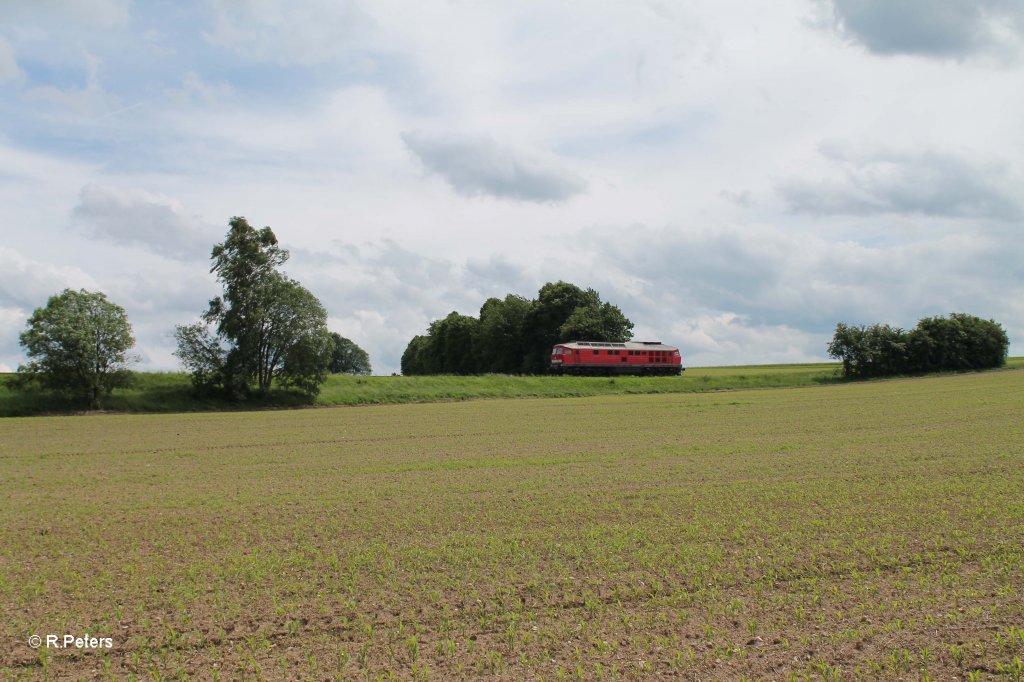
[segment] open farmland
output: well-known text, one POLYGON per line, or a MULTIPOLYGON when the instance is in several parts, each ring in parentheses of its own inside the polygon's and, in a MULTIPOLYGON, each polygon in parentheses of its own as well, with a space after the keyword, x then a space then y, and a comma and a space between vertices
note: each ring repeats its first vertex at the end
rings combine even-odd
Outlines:
POLYGON ((1021 679, 1024 663, 1024 370, 774 390, 487 401, 268 412, 51 417, 0 420, 0 671, 9 679, 453 679, 737 679, 1021 679), (109 650, 31 649, 29 636, 85 634, 113 639, 109 650))

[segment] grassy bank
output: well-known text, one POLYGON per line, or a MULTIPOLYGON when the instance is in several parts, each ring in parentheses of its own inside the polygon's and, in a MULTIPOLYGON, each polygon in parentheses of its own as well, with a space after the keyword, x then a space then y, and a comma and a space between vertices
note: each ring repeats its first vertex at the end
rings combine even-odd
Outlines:
MULTIPOLYGON (((681 377, 565 377, 494 375, 470 376, 383 376, 359 377, 336 375, 328 377, 313 405, 320 406, 387 404, 505 398, 549 397, 574 397, 635 394, 692 393, 732 389, 796 387, 841 382, 838 363, 690 367, 681 377)), ((242 404, 212 399, 199 399, 193 396, 188 375, 170 372, 137 373, 129 387, 117 390, 106 402, 105 410, 117 412, 183 412, 294 407, 309 405, 303 397, 283 391, 274 392, 266 401, 252 401, 242 404)), ((13 391, 0 380, 0 417, 69 413, 84 410, 84 402, 44 392, 24 393, 13 391)), ((1024 358, 1010 358, 1008 368, 1024 368, 1024 358)))

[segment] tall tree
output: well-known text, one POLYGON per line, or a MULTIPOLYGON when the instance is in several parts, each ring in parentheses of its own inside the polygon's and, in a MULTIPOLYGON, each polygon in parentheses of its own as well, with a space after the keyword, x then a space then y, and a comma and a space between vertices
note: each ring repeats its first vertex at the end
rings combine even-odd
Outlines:
POLYGON ((368 353, 352 341, 335 332, 331 333, 333 347, 329 369, 331 373, 343 373, 357 375, 370 375, 372 371, 368 353))
POLYGON ((213 330, 195 325, 177 327, 178 356, 193 373, 193 381, 198 387, 211 382, 235 397, 242 397, 254 387, 260 395, 267 396, 276 378, 282 385, 295 387, 309 395, 314 395, 325 378, 333 345, 326 323, 326 312, 315 295, 277 270, 290 255, 279 244, 271 228, 254 229, 243 217, 233 217, 225 241, 212 249, 212 270, 223 287, 223 295, 212 299, 203 319, 213 330))
POLYGON ((128 376, 127 367, 132 360, 126 353, 134 344, 131 327, 123 308, 107 300, 105 294, 65 289, 60 294, 50 297, 45 307, 36 309, 28 321, 26 330, 19 337, 31 362, 18 368, 19 374, 37 380, 46 387, 70 392, 88 399, 91 409, 100 409, 103 399, 115 387, 124 383, 128 376))
POLYGON ((249 381, 257 375, 257 370, 260 340, 258 336, 263 325, 263 317, 269 304, 268 297, 275 287, 274 279, 281 276, 276 269, 288 260, 289 253, 280 247, 276 236, 268 225, 258 230, 250 225, 244 217, 235 216, 229 222, 229 230, 224 242, 214 246, 211 253, 212 266, 210 270, 223 286, 223 295, 212 299, 203 317, 206 322, 215 325, 218 335, 225 339, 230 347, 225 359, 224 379, 230 393, 241 394, 247 392, 249 381))

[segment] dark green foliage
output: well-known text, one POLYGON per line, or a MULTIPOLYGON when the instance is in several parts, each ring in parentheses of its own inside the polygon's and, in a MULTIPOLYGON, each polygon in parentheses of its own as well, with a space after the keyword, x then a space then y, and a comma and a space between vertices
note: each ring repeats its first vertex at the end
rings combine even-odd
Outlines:
POLYGON ((462 375, 478 373, 479 360, 475 352, 475 340, 480 322, 476 318, 452 312, 445 318, 432 322, 426 336, 416 336, 410 343, 402 357, 402 366, 403 374, 458 374, 462 375))
POLYGON ((907 334, 904 330, 886 325, 877 324, 869 326, 850 326, 840 323, 828 348, 829 355, 842 361, 845 376, 864 378, 906 373, 909 369, 909 360, 907 352, 907 334))
POLYGON ((326 376, 334 344, 326 325, 326 312, 316 296, 276 269, 288 259, 288 252, 280 247, 272 230, 268 227, 257 230, 240 217, 233 217, 226 240, 212 249, 212 271, 224 287, 223 295, 212 300, 203 318, 206 323, 177 327, 174 332, 179 346, 176 354, 192 374, 194 386, 202 393, 214 388, 234 398, 247 397, 254 390, 260 398, 268 395, 275 379, 283 386, 295 388, 309 396, 314 396, 326 376))
POLYGON ((427 374, 426 367, 426 352, 430 344, 430 340, 427 336, 417 335, 412 339, 403 353, 400 363, 402 374, 407 376, 427 374))
POLYGON ((476 318, 452 312, 446 318, 430 323, 429 334, 433 341, 430 346, 430 351, 434 356, 431 363, 437 373, 464 375, 477 373, 479 364, 475 342, 479 322, 476 318))
POLYGON ((329 371, 334 374, 342 373, 356 375, 370 375, 372 371, 368 353, 352 341, 333 331, 331 335, 333 345, 329 371))
POLYGON ((105 294, 66 289, 59 294, 51 297, 45 307, 36 309, 28 321, 26 330, 19 337, 31 362, 18 368, 19 380, 14 383, 15 387, 25 389, 35 384, 86 399, 91 409, 100 409, 104 397, 108 396, 114 387, 124 385, 129 377, 127 352, 134 344, 131 327, 123 308, 107 300, 105 294))
POLYGON ((541 374, 547 371, 551 347, 557 343, 570 340, 627 341, 632 337, 632 324, 616 306, 601 301, 598 292, 561 281, 544 284, 533 301, 511 294, 502 299, 489 298, 481 308, 479 319, 453 312, 445 318, 431 323, 427 335, 414 337, 402 356, 402 374, 449 374, 514 373, 541 374))
POLYGON ((961 313, 953 313, 948 318, 940 317, 923 318, 909 336, 910 362, 914 371, 955 370, 969 370, 1003 366, 1006 361, 1010 340, 1001 325, 992 320, 987 320, 961 313))
POLYGON ((598 302, 578 306, 559 328, 559 340, 581 339, 618 342, 625 341, 632 337, 633 324, 623 314, 619 308, 608 303, 602 303, 598 302))
POLYGON ((947 317, 921 318, 916 328, 908 332, 888 325, 852 326, 840 323, 828 348, 829 355, 842 361, 845 376, 863 378, 923 372, 969 370, 997 367, 1005 365, 1010 341, 999 323, 960 313, 954 313, 947 317))
POLYGON ((267 394, 275 377, 283 386, 296 388, 308 395, 315 395, 326 377, 334 343, 326 326, 327 314, 321 303, 312 293, 290 278, 274 273, 268 280, 268 287, 259 295, 265 301, 256 318, 255 329, 248 338, 251 351, 255 352, 255 373, 258 389, 261 395, 267 394))
POLYGON ((497 373, 510 374, 520 372, 525 352, 523 334, 524 325, 532 305, 530 301, 518 295, 510 294, 503 299, 489 298, 480 309, 480 321, 477 332, 476 347, 487 351, 480 356, 478 370, 483 373, 497 373))

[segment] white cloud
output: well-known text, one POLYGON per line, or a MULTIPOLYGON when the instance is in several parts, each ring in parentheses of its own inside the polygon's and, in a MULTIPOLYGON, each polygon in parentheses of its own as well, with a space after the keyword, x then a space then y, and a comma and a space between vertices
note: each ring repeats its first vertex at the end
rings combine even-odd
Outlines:
POLYGON ((45 305, 50 296, 57 294, 65 288, 97 290, 98 286, 96 280, 88 273, 78 266, 56 265, 25 256, 10 248, 0 245, 0 306, 31 310, 45 305))
POLYGON ((684 365, 697 366, 727 365, 735 362, 734 358, 743 357, 744 364, 764 364, 810 362, 820 360, 824 354, 825 335, 808 333, 785 325, 757 325, 740 315, 726 312, 687 319, 674 324, 670 328, 669 333, 674 342, 680 346, 684 355, 684 365))
POLYGON ((315 0, 299 3, 288 0, 213 0, 216 17, 214 28, 206 33, 207 39, 213 44, 231 49, 244 58, 286 65, 299 65, 308 66, 331 61, 350 53, 356 48, 365 46, 375 29, 375 22, 357 3, 350 0, 315 0))
POLYGON ((19 341, 19 336, 23 329, 28 316, 25 311, 19 308, 9 308, 0 306, 0 329, 2 333, 0 337, 0 373, 12 372, 19 363, 21 356, 19 341))

